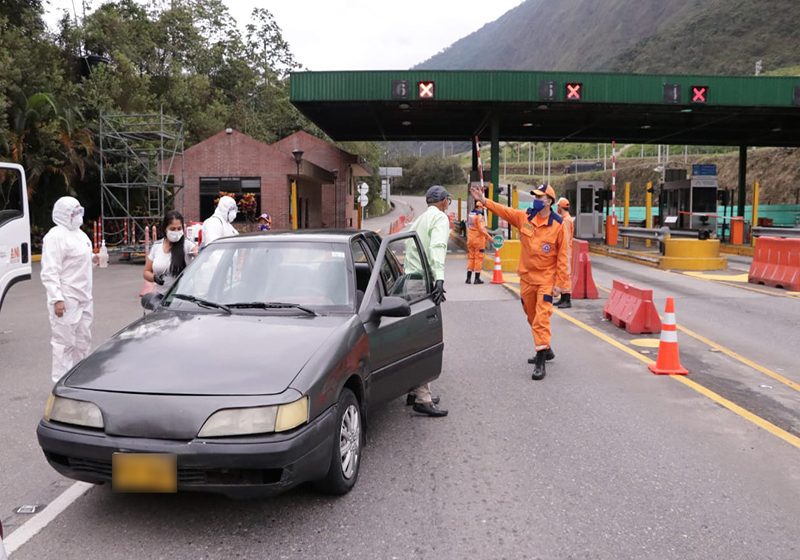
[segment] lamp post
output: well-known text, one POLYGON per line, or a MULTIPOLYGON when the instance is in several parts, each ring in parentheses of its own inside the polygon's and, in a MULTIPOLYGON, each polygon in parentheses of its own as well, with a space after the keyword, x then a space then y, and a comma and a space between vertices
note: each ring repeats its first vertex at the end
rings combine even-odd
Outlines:
POLYGON ((299 225, 298 222, 298 204, 297 195, 300 167, 304 151, 299 149, 294 149, 292 152, 296 165, 296 174, 291 187, 291 226, 293 230, 297 230, 299 225))

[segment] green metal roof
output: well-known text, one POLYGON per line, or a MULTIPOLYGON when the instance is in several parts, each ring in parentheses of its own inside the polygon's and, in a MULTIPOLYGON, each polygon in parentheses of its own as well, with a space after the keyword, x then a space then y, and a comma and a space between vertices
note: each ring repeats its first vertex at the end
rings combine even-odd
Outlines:
POLYGON ((800 77, 739 77, 675 75, 637 75, 570 72, 461 71, 348 71, 340 72, 298 72, 291 75, 291 102, 336 140, 464 140, 475 134, 486 135, 493 116, 500 122, 500 135, 503 140, 594 141, 688 144, 788 146, 800 146, 800 77), (419 95, 419 82, 434 82, 434 99, 422 99, 419 95), (567 100, 567 84, 581 84, 581 100, 567 100), (705 103, 692 103, 695 86, 705 88, 705 103), (407 97, 393 89, 405 81, 407 97))

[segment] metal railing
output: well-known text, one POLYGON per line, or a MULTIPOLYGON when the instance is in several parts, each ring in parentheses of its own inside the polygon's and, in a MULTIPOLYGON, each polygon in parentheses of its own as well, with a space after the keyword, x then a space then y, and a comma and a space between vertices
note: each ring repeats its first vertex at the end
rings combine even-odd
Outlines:
POLYGON ((691 238, 695 239, 699 238, 699 232, 692 230, 673 230, 665 226, 657 228, 628 227, 622 226, 618 228, 618 235, 625 239, 624 244, 626 250, 630 248, 630 238, 650 240, 654 240, 661 244, 667 239, 672 237, 691 238))
POLYGON ((796 228, 770 227, 764 227, 758 226, 752 228, 751 232, 754 237, 765 236, 772 237, 795 238, 800 238, 800 227, 796 228))

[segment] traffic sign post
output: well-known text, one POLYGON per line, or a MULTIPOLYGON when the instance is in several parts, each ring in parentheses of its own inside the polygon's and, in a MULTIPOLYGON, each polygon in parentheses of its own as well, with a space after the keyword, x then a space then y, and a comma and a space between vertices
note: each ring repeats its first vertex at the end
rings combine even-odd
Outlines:
POLYGON ((363 207, 367 206, 369 202, 369 200, 366 194, 360 194, 357 200, 360 206, 363 207))
POLYGON ((493 237, 492 242, 493 247, 497 250, 501 249, 502 248, 504 244, 504 240, 503 236, 498 234, 493 237))

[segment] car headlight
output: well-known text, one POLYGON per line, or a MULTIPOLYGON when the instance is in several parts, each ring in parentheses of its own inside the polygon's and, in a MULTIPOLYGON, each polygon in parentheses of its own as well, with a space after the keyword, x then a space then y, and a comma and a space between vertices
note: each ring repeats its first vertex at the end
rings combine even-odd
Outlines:
POLYGON ((99 407, 91 402, 59 397, 51 394, 48 399, 44 415, 45 420, 83 426, 100 429, 104 429, 104 423, 102 413, 99 407))
POLYGON ((206 421, 198 434, 198 437, 219 437, 257 434, 286 431, 308 422, 308 397, 304 397, 296 401, 283 405, 220 410, 211 415, 206 421))

